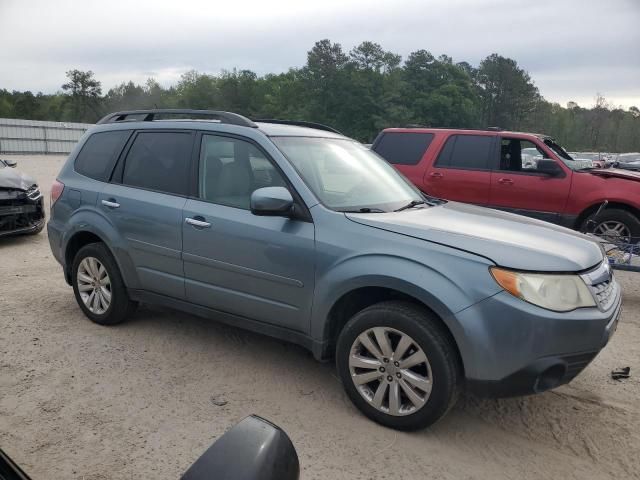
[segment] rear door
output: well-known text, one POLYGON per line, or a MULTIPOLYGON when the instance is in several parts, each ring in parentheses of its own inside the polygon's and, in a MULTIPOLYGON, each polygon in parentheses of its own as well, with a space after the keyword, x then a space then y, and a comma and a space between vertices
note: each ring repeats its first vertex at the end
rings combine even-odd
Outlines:
POLYGON ((434 162, 427 170, 424 178, 425 192, 431 195, 445 199, 486 206, 489 202, 489 194, 491 179, 490 160, 495 148, 495 136, 478 134, 453 134, 448 137, 434 162))
POLYGON ((560 222, 560 215, 564 210, 569 195, 571 184, 571 171, 563 165, 559 160, 553 159, 545 147, 526 138, 506 135, 500 137, 500 146, 494 159, 491 181, 490 206, 501 209, 556 223, 560 222), (537 170, 537 161, 544 158, 556 161, 561 168, 563 173, 557 176, 550 176, 537 170))
POLYGON ((186 202, 190 164, 195 133, 187 131, 168 131, 155 129, 148 131, 138 131, 134 135, 116 167, 112 182, 105 186, 98 199, 98 205, 123 237, 138 276, 142 289, 181 299, 185 297, 182 255, 182 211, 186 202))
POLYGON ((253 215, 249 209, 251 193, 258 188, 272 186, 284 186, 292 190, 279 170, 265 152, 250 140, 238 137, 202 133, 198 171, 197 196, 186 201, 182 226, 184 233, 184 262, 187 300, 193 303, 298 331, 308 331, 314 284, 315 246, 314 225, 309 221, 288 218, 253 215))

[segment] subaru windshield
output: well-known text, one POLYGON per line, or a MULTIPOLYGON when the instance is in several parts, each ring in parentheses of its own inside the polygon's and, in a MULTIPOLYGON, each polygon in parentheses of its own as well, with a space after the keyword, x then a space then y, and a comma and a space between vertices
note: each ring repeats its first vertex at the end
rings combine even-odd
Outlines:
POLYGON ((383 159, 361 144, 350 139, 301 137, 271 137, 271 139, 292 164, 305 182, 323 204, 335 211, 371 213, 385 212, 421 206, 427 203, 424 196, 396 170, 383 159))

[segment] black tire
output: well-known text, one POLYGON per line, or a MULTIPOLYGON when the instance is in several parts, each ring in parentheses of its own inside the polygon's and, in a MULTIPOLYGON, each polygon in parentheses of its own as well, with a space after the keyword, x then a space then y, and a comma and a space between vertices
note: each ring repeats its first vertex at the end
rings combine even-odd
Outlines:
POLYGON ((100 243, 93 243, 84 246, 77 253, 73 260, 71 273, 73 290, 78 304, 85 315, 94 322, 101 325, 113 325, 122 322, 136 310, 137 303, 131 300, 128 295, 118 267, 111 254, 104 244, 100 243), (111 301, 108 307, 104 313, 98 314, 90 311, 82 300, 78 287, 78 271, 81 261, 88 257, 92 257, 96 259, 104 266, 111 281, 111 301))
POLYGON ((583 223, 581 227, 581 231, 590 231, 589 226, 590 220, 593 220, 597 226, 605 222, 618 222, 624 225, 628 230, 632 238, 629 242, 640 240, 640 221, 637 216, 630 212, 625 210, 613 208, 606 208, 596 217, 595 213, 589 216, 583 223))
POLYGON ((338 339, 336 350, 336 361, 339 376, 348 395, 357 408, 372 420, 382 425, 399 430, 415 430, 427 427, 433 424, 446 414, 455 404, 458 398, 462 381, 461 368, 456 349, 451 340, 433 313, 422 307, 405 301, 385 301, 362 310, 352 317, 345 326, 338 339), (425 353, 431 368, 432 378, 432 390, 423 406, 413 413, 403 416, 396 416, 380 411, 364 399, 352 381, 349 362, 352 346, 360 334, 373 327, 385 327, 397 330, 411 337, 425 353))

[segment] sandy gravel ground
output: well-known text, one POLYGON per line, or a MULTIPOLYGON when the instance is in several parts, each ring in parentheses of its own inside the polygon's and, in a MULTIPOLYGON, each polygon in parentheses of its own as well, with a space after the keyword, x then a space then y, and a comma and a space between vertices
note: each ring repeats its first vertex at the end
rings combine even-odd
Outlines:
MULTIPOLYGON (((303 479, 583 479, 640 478, 640 274, 619 274, 626 300, 622 321, 612 342, 582 374, 568 386, 534 397, 494 401, 465 397, 447 417, 428 432, 400 433, 380 427, 360 415, 344 395, 331 364, 319 364, 302 348, 174 311, 143 307, 128 323, 109 328, 90 323, 81 313, 50 251, 45 231, 37 236, 0 240, 0 445, 35 479, 175 479, 226 429, 253 412, 277 423, 289 433, 299 453, 303 479), (618 383, 608 377, 611 369, 630 365, 632 378, 618 383), (218 407, 211 400, 228 402, 218 407)), ((36 176, 46 192, 64 160, 59 157, 17 157, 20 168, 36 176)))

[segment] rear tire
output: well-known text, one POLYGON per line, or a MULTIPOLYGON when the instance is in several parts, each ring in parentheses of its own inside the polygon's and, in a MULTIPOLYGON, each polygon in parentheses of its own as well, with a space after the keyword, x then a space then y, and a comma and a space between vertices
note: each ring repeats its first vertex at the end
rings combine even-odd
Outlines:
POLYGON ((387 301, 369 307, 359 312, 350 319, 340 334, 336 350, 336 360, 338 372, 346 392, 354 404, 368 417, 381 425, 400 430, 416 430, 432 425, 447 413, 458 399, 461 382, 461 369, 456 349, 451 340, 433 313, 420 306, 405 301, 387 301), (426 362, 409 366, 419 358, 425 358, 426 362), (376 354, 371 354, 365 345, 378 349, 376 354), (379 394, 381 387, 385 392, 379 394), (370 382, 361 384, 370 378, 370 382), (386 341, 386 349, 382 345, 386 341))
POLYGON ((82 311, 90 320, 101 325, 112 325, 122 322, 136 310, 137 303, 131 300, 128 295, 118 267, 111 254, 103 243, 92 243, 81 248, 77 253, 74 259, 71 272, 73 289, 77 301, 82 311))

